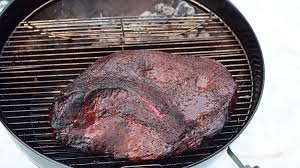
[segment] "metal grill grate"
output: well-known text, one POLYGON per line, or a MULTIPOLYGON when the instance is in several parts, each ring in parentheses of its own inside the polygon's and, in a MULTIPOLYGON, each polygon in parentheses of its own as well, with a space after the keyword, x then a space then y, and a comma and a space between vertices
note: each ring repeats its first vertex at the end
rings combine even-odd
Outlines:
POLYGON ((228 143, 240 130, 248 119, 252 103, 253 85, 252 74, 248 58, 239 41, 227 25, 216 15, 209 13, 204 13, 191 16, 162 18, 158 17, 119 17, 84 19, 73 19, 38 21, 25 21, 20 23, 10 37, 3 50, 0 59, 0 77, 1 109, 8 126, 15 134, 37 151, 59 162, 76 167, 95 167, 99 166, 112 167, 180 167, 189 165, 209 156, 228 143), (99 58, 120 50, 131 50, 134 49, 144 49, 165 51, 170 53, 190 55, 214 59, 225 65, 239 85, 238 94, 238 100, 229 121, 221 133, 202 144, 198 150, 188 151, 180 155, 160 160, 148 161, 139 164, 122 160, 115 160, 111 154, 88 155, 72 148, 63 146, 56 140, 48 121, 48 109, 57 94, 91 64, 99 58))

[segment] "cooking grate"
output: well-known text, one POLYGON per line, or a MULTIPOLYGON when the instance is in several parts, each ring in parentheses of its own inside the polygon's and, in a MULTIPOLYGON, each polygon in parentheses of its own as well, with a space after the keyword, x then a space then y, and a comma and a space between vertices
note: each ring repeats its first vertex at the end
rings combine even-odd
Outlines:
POLYGON ((250 109, 252 105, 253 87, 253 78, 248 58, 239 40, 227 25, 217 16, 211 13, 201 13, 196 15, 181 17, 115 17, 84 19, 74 19, 31 21, 22 21, 11 35, 3 49, 0 59, 0 78, 1 108, 3 117, 8 127, 21 139, 37 151, 50 158, 67 165, 77 167, 173 167, 180 167, 190 165, 211 155, 224 146, 241 130, 251 115, 250 109), (131 50, 134 49, 142 49, 166 51, 175 54, 183 54, 214 59, 226 66, 239 86, 238 93, 238 100, 228 123, 220 133, 201 145, 199 149, 186 152, 180 155, 160 160, 142 162, 138 164, 124 160, 115 160, 111 154, 88 155, 70 147, 66 147, 57 142, 48 121, 48 109, 56 95, 92 63, 99 58, 120 50, 131 50))

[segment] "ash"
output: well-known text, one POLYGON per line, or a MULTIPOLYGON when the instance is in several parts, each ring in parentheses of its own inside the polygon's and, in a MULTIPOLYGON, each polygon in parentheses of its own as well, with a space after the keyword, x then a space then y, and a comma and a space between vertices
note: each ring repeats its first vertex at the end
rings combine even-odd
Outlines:
POLYGON ((162 17, 169 16, 187 16, 196 14, 196 12, 195 8, 186 2, 184 1, 182 1, 178 3, 178 4, 175 8, 172 6, 167 4, 161 3, 156 4, 154 8, 154 12, 146 11, 141 14, 139 15, 143 17, 152 16, 158 16, 162 17))
MULTIPOLYGON (((107 39, 105 33, 100 36, 106 38, 102 38, 96 43, 93 45, 108 45, 114 42, 126 44, 138 43, 147 41, 170 40, 186 40, 194 38, 209 38, 210 36, 209 32, 205 30, 205 28, 199 22, 199 26, 194 26, 196 27, 190 29, 184 30, 181 33, 171 34, 166 33, 162 35, 164 37, 158 36, 157 37, 153 36, 149 37, 151 34, 151 30, 149 30, 149 27, 160 27, 166 30, 171 30, 175 28, 173 24, 168 24, 169 18, 183 17, 187 17, 197 14, 196 9, 191 5, 185 1, 181 1, 176 5, 167 4, 163 3, 159 3, 154 6, 152 11, 147 10, 141 13, 137 19, 141 19, 141 22, 134 23, 124 24, 124 29, 137 32, 137 35, 130 35, 125 37, 112 39, 107 39), (142 22, 142 19, 151 20, 151 22, 142 22), (144 25, 147 24, 147 26, 144 25)), ((184 18, 182 21, 177 21, 179 22, 175 24, 180 24, 185 26, 189 26, 190 22, 184 18)))
MULTIPOLYGON (((88 12, 80 12, 97 19, 97 25, 100 27, 96 29, 86 29, 89 31, 83 31, 79 33, 75 32, 62 33, 60 32, 53 34, 46 33, 46 35, 58 38, 65 36, 65 39, 72 41, 71 37, 87 37, 92 38, 83 46, 103 46, 103 47, 146 43, 150 42, 175 41, 192 40, 196 38, 201 39, 206 39, 211 37, 210 33, 206 30, 203 22, 203 18, 196 16, 196 15, 204 12, 185 1, 173 0, 162 4, 162 0, 158 3, 154 3, 142 9, 140 15, 138 12, 133 19, 129 21, 125 19, 123 23, 120 23, 119 17, 109 18, 115 15, 104 10, 91 10, 88 12), (122 24, 122 29, 118 26, 122 24)), ((41 49, 47 47, 37 45, 34 47, 29 49, 41 49)), ((77 47, 77 45, 71 43, 65 47, 77 47)), ((42 29, 35 27, 33 28, 45 33, 42 29)), ((61 46, 54 46, 51 48, 58 48, 61 46)), ((125 16, 121 18, 127 18, 127 14, 125 16)), ((63 7, 64 3, 61 4, 63 7)))

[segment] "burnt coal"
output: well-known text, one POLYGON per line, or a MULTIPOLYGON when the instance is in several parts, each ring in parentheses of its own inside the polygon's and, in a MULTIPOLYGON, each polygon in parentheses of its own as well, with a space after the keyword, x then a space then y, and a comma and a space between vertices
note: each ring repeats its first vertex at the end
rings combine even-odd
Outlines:
POLYGON ((179 3, 176 8, 174 15, 179 16, 184 16, 193 15, 197 12, 195 12, 195 8, 186 2, 184 1, 183 1, 179 3))
POLYGON ((196 14, 196 11, 194 7, 188 3, 184 1, 180 1, 177 6, 173 7, 173 5, 164 3, 159 3, 154 6, 154 12, 146 11, 139 15, 142 16, 161 16, 159 17, 168 16, 188 16, 196 14))

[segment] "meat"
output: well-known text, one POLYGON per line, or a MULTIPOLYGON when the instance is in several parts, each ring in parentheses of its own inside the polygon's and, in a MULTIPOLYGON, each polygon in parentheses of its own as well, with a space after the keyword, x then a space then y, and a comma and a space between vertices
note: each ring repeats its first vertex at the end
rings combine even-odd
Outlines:
POLYGON ((131 160, 147 160, 156 159, 177 154, 189 149, 197 148, 204 137, 211 137, 220 131, 226 122, 231 105, 234 103, 237 86, 234 80, 224 66, 212 60, 189 56, 175 55, 163 52, 143 50, 135 51, 122 51, 98 60, 85 71, 58 96, 50 110, 50 122, 56 133, 56 137, 64 144, 89 153, 111 152, 117 158, 125 158, 131 160))

